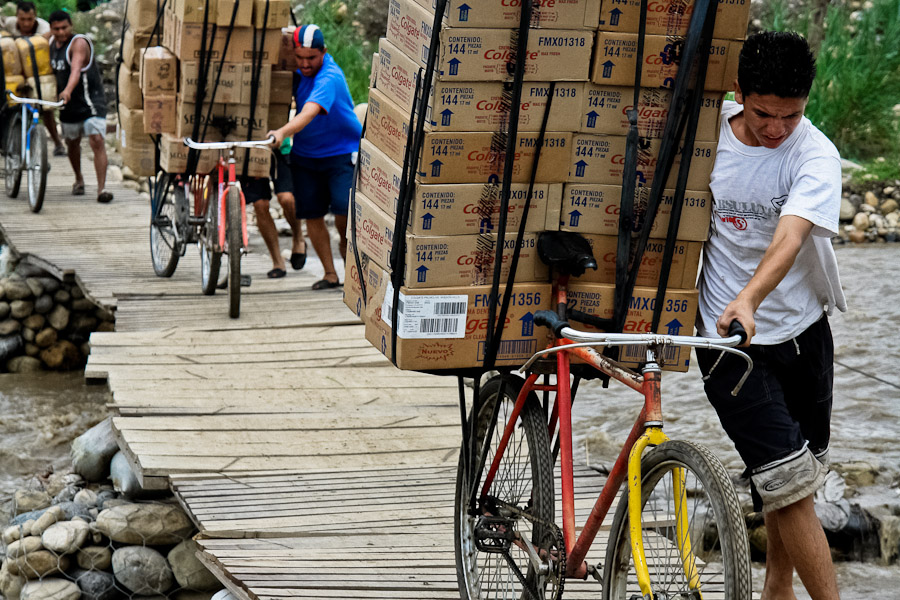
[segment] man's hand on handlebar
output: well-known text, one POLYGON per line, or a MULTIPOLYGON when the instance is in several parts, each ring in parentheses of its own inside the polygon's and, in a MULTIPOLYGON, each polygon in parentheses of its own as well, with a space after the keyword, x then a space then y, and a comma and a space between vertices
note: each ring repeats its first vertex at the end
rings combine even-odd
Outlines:
POLYGON ((70 102, 72 92, 64 90, 58 94, 58 101, 61 101, 65 104, 63 105, 68 104, 69 100, 70 102))
POLYGON ((751 305, 743 300, 739 297, 730 303, 722 314, 718 319, 716 323, 718 334, 723 337, 729 337, 729 328, 733 320, 737 320, 743 327, 746 332, 747 337, 745 342, 738 347, 748 347, 755 334, 755 324, 754 315, 755 311, 751 305))
POLYGON ((273 137, 274 139, 271 145, 276 150, 280 148, 285 138, 285 136, 281 129, 271 130, 267 133, 267 137, 273 137))

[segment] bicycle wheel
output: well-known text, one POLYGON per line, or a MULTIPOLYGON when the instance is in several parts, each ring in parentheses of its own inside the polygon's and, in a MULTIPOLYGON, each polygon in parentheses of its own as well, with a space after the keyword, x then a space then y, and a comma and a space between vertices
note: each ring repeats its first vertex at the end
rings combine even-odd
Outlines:
MULTIPOLYGON (((686 573, 695 573, 703 599, 743 600, 751 598, 751 578, 748 539, 739 503, 730 479, 720 461, 705 447, 682 441, 668 441, 647 453, 642 460, 642 526, 644 547, 654 597, 691 599, 701 597, 689 584, 686 573), (686 531, 677 531, 676 514, 686 508, 686 531), (680 478, 679 472, 683 473, 684 483, 678 494, 674 489, 680 478), (695 568, 688 566, 692 556, 695 568)), ((626 490, 622 495, 612 523, 604 570, 603 600, 620 600, 640 594, 632 564, 626 490)))
MULTIPOLYGON (((554 489, 547 421, 536 394, 530 393, 521 412, 487 497, 476 498, 477 508, 472 515, 468 505, 474 478, 461 455, 456 487, 454 537, 458 583, 462 599, 518 599, 531 597, 525 586, 538 598, 553 598, 561 586, 558 576, 560 566, 564 571, 564 562, 554 561, 557 569, 549 568, 550 575, 534 568, 525 545, 530 544, 541 549, 544 557, 551 555, 558 557, 555 529, 540 523, 552 523, 554 519, 554 489), (516 539, 508 544, 508 556, 485 548, 485 532, 496 534, 513 532, 516 539), (496 500, 517 508, 514 512, 496 500)), ((475 435, 478 452, 484 451, 489 421, 495 420, 494 430, 486 449, 485 466, 477 484, 480 491, 523 382, 520 378, 508 377, 501 393, 502 377, 495 377, 481 388, 481 407, 476 417, 475 435)))
POLYGON ((236 187, 231 187, 226 196, 226 208, 227 212, 226 229, 226 236, 229 276, 228 286, 229 304, 229 317, 234 318, 239 317, 240 311, 241 287, 241 259, 243 243, 242 224, 242 216, 240 192, 236 187))
POLYGON ((29 151, 30 157, 30 164, 27 169, 27 185, 30 210, 35 213, 41 210, 46 189, 47 175, 49 168, 47 149, 47 133, 41 124, 33 128, 29 151))
POLYGON ((218 199, 214 191, 216 186, 212 186, 208 197, 204 225, 200 235, 199 243, 201 256, 201 287, 204 295, 214 295, 217 286, 222 254, 221 249, 218 244, 218 232, 219 222, 218 199))
POLYGON ((156 215, 151 219, 150 234, 150 249, 154 272, 161 277, 171 277, 175 272, 181 253, 181 246, 184 242, 178 235, 178 206, 185 203, 183 185, 174 185, 171 190, 158 200, 156 215))
POLYGON ((17 197, 20 188, 22 163, 21 158, 21 118, 18 114, 11 119, 7 127, 7 135, 4 145, 5 159, 4 164, 6 176, 5 179, 5 190, 8 197, 13 198, 17 197))

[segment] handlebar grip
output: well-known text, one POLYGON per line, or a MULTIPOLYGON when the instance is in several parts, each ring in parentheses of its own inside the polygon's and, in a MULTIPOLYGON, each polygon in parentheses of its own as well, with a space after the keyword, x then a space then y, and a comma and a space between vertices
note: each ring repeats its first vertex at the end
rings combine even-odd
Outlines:
POLYGON ((728 337, 736 335, 740 336, 741 340, 738 345, 745 344, 748 338, 747 332, 738 320, 734 319, 730 324, 728 330, 728 337))
POLYGON ((561 337, 561 331, 564 327, 568 327, 569 323, 560 317, 556 312, 547 310, 541 310, 534 313, 534 324, 540 326, 550 328, 557 337, 561 337))

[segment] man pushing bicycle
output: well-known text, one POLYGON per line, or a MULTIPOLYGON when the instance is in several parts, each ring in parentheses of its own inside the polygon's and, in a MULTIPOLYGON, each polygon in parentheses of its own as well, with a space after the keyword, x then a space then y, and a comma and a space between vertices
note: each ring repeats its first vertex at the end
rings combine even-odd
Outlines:
POLYGON ((747 467, 755 509, 764 511, 768 537, 767 567, 763 599, 793 598, 792 579, 794 568, 813 599, 838 599, 837 583, 826 537, 814 510, 812 495, 823 483, 827 469, 833 374, 833 342, 826 314, 846 308, 830 237, 837 234, 841 189, 841 168, 838 150, 803 114, 816 71, 815 60, 805 39, 794 33, 767 32, 748 37, 741 53, 734 102, 724 102, 716 163, 709 183, 714 198, 711 235, 705 247, 700 284, 699 336, 726 335, 728 325, 736 318, 747 331, 754 368, 736 398, 730 393, 744 370, 743 363, 733 357, 711 350, 696 350, 708 397, 747 467))

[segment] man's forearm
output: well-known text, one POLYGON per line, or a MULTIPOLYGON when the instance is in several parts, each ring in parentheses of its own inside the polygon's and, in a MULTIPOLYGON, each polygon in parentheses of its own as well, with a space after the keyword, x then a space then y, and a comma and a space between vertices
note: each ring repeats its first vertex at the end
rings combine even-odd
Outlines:
POLYGON ((280 129, 285 137, 292 136, 301 131, 322 111, 321 107, 317 104, 309 102, 304 105, 299 113, 285 125, 280 129))
POLYGON ((753 276, 743 290, 739 293, 738 298, 749 303, 755 311, 763 301, 783 279, 793 265, 802 246, 812 229, 812 223, 800 217, 788 215, 780 220, 771 243, 753 276))

